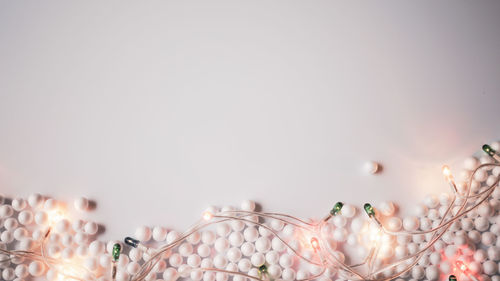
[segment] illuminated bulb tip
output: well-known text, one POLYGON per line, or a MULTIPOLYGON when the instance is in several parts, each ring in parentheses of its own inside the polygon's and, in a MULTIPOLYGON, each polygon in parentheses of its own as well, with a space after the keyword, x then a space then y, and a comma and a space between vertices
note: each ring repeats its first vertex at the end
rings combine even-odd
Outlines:
POLYGON ((457 268, 463 272, 466 273, 468 270, 468 268, 462 261, 458 260, 455 263, 457 268))
POLYGON ((317 238, 313 237, 311 240, 311 245, 314 250, 318 250, 319 248, 319 242, 317 238))
POLYGON ((126 237, 124 240, 125 244, 126 244, 134 248, 138 248, 137 247, 139 244, 139 240, 129 237, 126 237))
POLYGON ((367 203, 365 204, 364 205, 364 209, 365 211, 369 217, 373 217, 375 215, 375 211, 371 204, 367 203))
POLYGON ((115 262, 118 261, 121 251, 121 245, 117 243, 113 245, 112 255, 113 259, 115 262))
POLYGON ((457 281, 457 279, 455 275, 450 275, 448 280, 451 281, 457 281))
POLYGON ((451 174, 451 172, 448 166, 444 165, 442 168, 443 175, 448 178, 451 174))
POLYGON ((203 214, 203 219, 207 221, 211 220, 213 218, 213 214, 211 212, 207 211, 206 210, 203 214))
POLYGON ((490 156, 494 156, 496 153, 496 151, 487 144, 485 144, 482 146, 482 150, 490 156))
POLYGON ((342 208, 344 204, 341 202, 337 202, 334 206, 330 212, 330 214, 334 216, 335 215, 339 214, 340 213, 342 208))

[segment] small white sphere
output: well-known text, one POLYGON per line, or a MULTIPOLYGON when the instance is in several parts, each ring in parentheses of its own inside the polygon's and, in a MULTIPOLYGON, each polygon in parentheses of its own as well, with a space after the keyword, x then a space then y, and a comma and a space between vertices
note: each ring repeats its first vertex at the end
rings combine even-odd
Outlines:
POLYGON ((23 239, 28 238, 29 234, 29 233, 25 228, 21 227, 16 229, 15 229, 13 233, 14 238, 18 241, 21 241, 23 239))
POLYGON ((256 206, 255 202, 250 200, 246 200, 241 203, 241 209, 245 211, 254 211, 256 206))
POLYGON ((477 170, 474 175, 474 180, 479 181, 477 182, 482 182, 486 180, 488 176, 488 171, 485 169, 479 169, 481 170, 477 170))
POLYGON ((489 226, 489 222, 487 218, 481 217, 479 217, 474 220, 474 224, 475 228, 479 231, 485 231, 487 230, 489 226))
POLYGON ((272 240, 271 245, 273 250, 280 252, 286 249, 286 245, 277 237, 274 237, 272 240))
POLYGON ((481 241, 482 243, 487 246, 491 246, 495 243, 497 239, 496 235, 491 232, 485 232, 482 234, 481 241))
POLYGON ((187 264, 190 266, 194 268, 199 267, 199 266, 201 263, 201 257, 199 255, 195 254, 191 254, 187 259, 187 264))
POLYGON ((179 266, 178 270, 179 276, 183 278, 187 278, 190 275, 191 269, 192 268, 185 264, 183 264, 179 266))
POLYGON ((218 236, 223 237, 224 237, 228 236, 231 231, 231 227, 226 223, 221 223, 223 224, 218 224, 216 228, 216 232, 218 236))
POLYGON ((55 228, 57 232, 62 233, 63 233, 67 232, 70 228, 70 223, 67 219, 63 219, 58 222, 57 223, 55 228))
POLYGON ((427 266, 425 270, 425 275, 428 280, 433 281, 438 280, 440 275, 439 268, 436 266, 427 266))
POLYGON ((227 265, 228 261, 225 256, 221 255, 222 254, 217 254, 214 258, 213 262, 215 267, 221 269, 222 269, 227 265))
POLYGON ((429 195, 427 195, 424 199, 424 204, 429 208, 435 208, 439 205, 439 201, 437 197, 435 195, 431 194, 429 195))
POLYGON ((230 261, 234 263, 238 262, 241 258, 242 257, 242 253, 240 249, 234 247, 228 250, 226 255, 229 260, 230 261))
POLYGON ((287 226, 286 224, 283 230, 283 235, 286 237, 288 237, 294 234, 295 230, 294 226, 289 224, 287 226))
POLYGON ((183 243, 179 246, 178 251, 181 256, 186 257, 192 254, 193 252, 193 247, 190 243, 186 242, 184 243, 183 243))
POLYGON ((334 230, 333 237, 337 242, 345 242, 347 238, 347 230, 343 228, 338 228, 334 230))
POLYGON ((94 257, 89 257, 85 259, 84 264, 84 265, 88 270, 93 271, 97 269, 98 267, 98 263, 96 258, 94 257))
MULTIPOLYGON (((209 245, 213 244, 215 242, 216 236, 213 231, 204 231, 202 234, 201 239, 202 243, 209 245)), ((168 234, 167 236, 167 243, 168 241, 168 234)), ((169 234, 172 233, 171 231, 169 234)))
POLYGON ((291 281, 294 280, 296 275, 294 270, 291 268, 285 268, 282 272, 282 276, 283 280, 287 281, 291 281))
POLYGON ((2 275, 3 280, 13 280, 16 276, 15 272, 13 268, 7 268, 3 270, 2 275))
POLYGON ((249 242, 246 242, 242 244, 241 247, 242 254, 246 256, 250 256, 255 252, 255 248, 254 244, 249 242))
POLYGON ((347 222, 347 221, 346 217, 342 216, 337 216, 333 217, 333 222, 335 226, 340 228, 345 226, 347 222))
POLYGON ((8 244, 14 241, 14 236, 12 231, 6 230, 1 233, 0 238, 1 242, 8 244))
POLYGON ((411 274, 413 278, 418 279, 422 279, 424 277, 425 273, 424 268, 421 266, 414 266, 411 271, 411 274))
POLYGON ((438 252, 432 252, 429 256, 429 260, 431 264, 435 265, 439 265, 441 261, 441 254, 438 252))
POLYGON ((210 247, 206 244, 200 244, 197 249, 197 253, 202 257, 208 257, 210 255, 211 251, 210 247))
POLYGON ((454 258, 458 251, 458 248, 454 245, 448 245, 445 249, 445 256, 451 259, 452 258, 454 258))
POLYGON ((271 264, 268 268, 268 272, 272 277, 276 278, 280 276, 282 272, 281 267, 279 265, 275 264, 271 264))
POLYGON ((0 218, 7 218, 13 215, 14 211, 12 207, 9 205, 4 205, 0 206, 0 218))
POLYGON ((243 234, 246 241, 251 242, 252 242, 256 241, 259 235, 259 234, 258 230, 254 227, 249 227, 245 229, 243 234))
POLYGON ((177 253, 173 253, 169 258, 169 264, 174 267, 178 267, 182 264, 183 260, 182 256, 179 254, 177 253))
MULTIPOLYGON (((166 240, 167 244, 170 244, 177 240, 181 237, 180 233, 174 230, 173 230, 167 233, 166 240)), ((214 237, 215 239, 215 236, 214 237)))
POLYGON ((20 278, 24 278, 28 276, 29 275, 28 266, 24 264, 20 264, 16 266, 15 271, 16 276, 20 278))
POLYGON ((19 223, 23 224, 24 225, 30 225, 33 221, 33 214, 32 212, 28 210, 24 210, 19 213, 18 218, 19 223))
POLYGON ((15 198, 17 199, 13 199, 11 203, 12 207, 15 211, 21 211, 26 208, 27 204, 26 200, 25 200, 21 198, 15 198))
POLYGON ((365 219, 361 217, 355 217, 351 222, 351 228, 354 233, 358 233, 364 228, 367 223, 365 219))
POLYGON ((255 247, 258 252, 266 252, 270 250, 271 248, 271 244, 270 240, 266 237, 261 237, 257 239, 255 243, 255 247))
POLYGON ((234 220, 230 222, 231 227, 233 230, 234 231, 238 232, 243 230, 245 226, 245 223, 241 221, 237 220, 234 220))
POLYGON ((221 272, 217 272, 216 275, 216 281, 227 281, 229 276, 227 273, 221 272))
POLYGON ((388 219, 386 223, 387 228, 391 231, 396 232, 400 230, 401 230, 402 224, 402 220, 398 217, 392 217, 388 219))
POLYGON ((265 256, 266 260, 267 263, 272 264, 277 264, 279 261, 279 257, 280 259, 279 253, 275 251, 269 251, 271 252, 267 252, 265 256))
POLYGON ((129 252, 129 257, 131 261, 138 262, 140 261, 143 255, 143 253, 140 249, 134 248, 132 248, 129 252))
POLYGON ((87 222, 84 227, 85 234, 86 233, 90 235, 93 235, 97 233, 98 229, 98 225, 94 222, 87 222))
POLYGON ((74 202, 74 206, 76 210, 83 212, 88 210, 89 206, 89 201, 87 198, 83 197, 78 197, 74 202))
POLYGON ((482 238, 480 233, 479 232, 475 230, 472 230, 468 232, 468 236, 470 240, 474 243, 477 243, 481 241, 481 237, 482 238))
POLYGON ((282 254, 279 260, 279 263, 282 267, 287 268, 291 267, 293 264, 293 257, 291 255, 287 254, 282 254))
POLYGON ((427 215, 428 214, 428 210, 427 206, 426 206, 422 204, 419 204, 415 206, 414 213, 417 217, 423 217, 427 215))
POLYGON ((150 240, 152 235, 151 228, 150 228, 146 226, 140 226, 142 227, 138 227, 135 232, 135 235, 138 240, 142 242, 146 242, 150 240))
POLYGON ((479 249, 475 251, 473 255, 474 260, 479 263, 483 263, 487 259, 487 255, 486 251, 482 249, 479 249))
POLYGON ((394 213, 396 209, 396 208, 393 202, 385 201, 387 202, 382 202, 379 206, 379 211, 385 216, 392 216, 394 213))
MULTIPOLYGON (((216 279, 216 277, 215 272, 212 272, 208 271, 203 274, 203 281, 215 281, 216 279)), ((232 278, 234 278, 238 277, 238 275, 237 275, 232 278)), ((232 279, 235 281, 238 281, 236 280, 232 279)), ((240 280, 243 281, 245 280, 240 280)))
POLYGON ((215 250, 220 253, 224 252, 228 249, 230 245, 228 239, 224 238, 225 237, 220 237, 215 241, 214 246, 215 250))
POLYGON ((84 230, 85 222, 83 220, 79 219, 72 221, 72 227, 75 232, 83 232, 84 230))
POLYGON ((29 264, 29 269, 28 269, 30 274, 35 277, 38 277, 44 274, 45 268, 44 264, 42 262, 38 261, 34 261, 29 264))
POLYGON ((134 275, 139 272, 140 268, 140 265, 136 262, 131 262, 127 265, 126 269, 127 271, 130 275, 134 275))
POLYGON ((198 269, 194 270, 190 273, 190 276, 191 280, 195 281, 199 281, 203 278, 204 274, 202 270, 198 269))
POLYGON ((412 216, 410 216, 403 219, 403 228, 408 231, 414 231, 418 229, 419 225, 419 221, 416 217, 412 216))
POLYGON ((264 264, 265 262, 265 256, 261 253, 254 253, 251 257, 251 263, 256 267, 258 267, 264 264))
MULTIPOLYGON (((175 268, 169 267, 164 271, 162 276, 165 281, 175 281, 177 280, 179 276, 177 271, 175 268)), ((211 281, 213 281, 212 279, 211 281)))
POLYGON ((3 223, 5 229, 10 230, 15 230, 13 229, 17 228, 18 224, 17 220, 14 218, 7 218, 3 223))
POLYGON ((232 232, 229 236, 229 238, 228 239, 231 245, 237 247, 241 246, 241 243, 242 245, 244 241, 244 237, 242 233, 240 232, 232 232))
POLYGON ((251 269, 252 265, 250 260, 245 258, 242 258, 238 263, 238 269, 243 272, 247 272, 251 269))
POLYGON ((59 204, 58 203, 55 199, 51 198, 50 198, 46 200, 45 201, 43 207, 46 211, 48 211, 53 210, 57 208, 59 204))
POLYGON ((37 193, 33 193, 35 194, 31 194, 28 198, 28 204, 34 209, 41 207, 42 204, 44 199, 43 196, 37 193))
POLYGON ((379 170, 379 165, 377 162, 373 161, 368 161, 363 164, 363 170, 365 174, 376 174, 379 170))
POLYGON ((102 241, 94 240, 96 241, 92 241, 89 246, 89 253, 94 256, 99 254, 104 253, 105 249, 104 243, 100 242, 102 241))
POLYGON ((488 274, 489 275, 493 275, 497 273, 498 269, 498 265, 493 261, 487 260, 489 261, 487 261, 483 263, 483 267, 484 273, 488 274))
POLYGON ((356 213, 356 209, 353 205, 349 204, 344 204, 344 206, 342 206, 342 210, 340 211, 344 217, 349 218, 353 218, 356 213))
POLYGON ((88 236, 84 233, 76 233, 74 237, 74 241, 79 245, 86 245, 88 241, 88 236))
POLYGON ((500 247, 496 246, 490 246, 492 247, 488 247, 487 251, 488 259, 494 261, 499 261, 500 259, 500 247))

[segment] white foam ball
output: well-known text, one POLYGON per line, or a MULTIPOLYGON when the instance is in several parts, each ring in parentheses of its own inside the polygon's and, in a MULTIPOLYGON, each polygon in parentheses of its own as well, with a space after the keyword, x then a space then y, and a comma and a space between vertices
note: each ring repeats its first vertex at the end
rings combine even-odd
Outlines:
POLYGON ((422 204, 419 204, 415 206, 414 210, 414 214, 419 217, 423 217, 427 215, 428 211, 428 207, 422 204))
POLYGON ((16 276, 13 268, 7 268, 3 270, 2 274, 3 280, 13 280, 16 276))
POLYGON ((392 216, 394 213, 396 208, 393 202, 385 201, 387 202, 382 202, 379 206, 379 211, 385 216, 392 216))
POLYGON ((425 273, 424 268, 421 266, 414 266, 411 271, 411 274, 413 278, 418 279, 422 279, 424 277, 425 273))
POLYGON ((198 267, 201 263, 201 257, 199 255, 195 254, 191 254, 187 259, 187 264, 192 267, 194 268, 198 267))
POLYGON ((45 268, 44 264, 42 262, 38 261, 34 261, 29 264, 29 268, 28 269, 30 274, 35 277, 38 277, 44 274, 45 268))
POLYGON ((93 271, 97 269, 98 267, 98 263, 96 258, 94 257, 89 257, 85 259, 84 264, 84 265, 88 270, 93 271))
MULTIPOLYGON (((175 268, 169 267, 164 271, 162 276, 165 281, 175 281, 177 280, 179 276, 177 271, 175 268)), ((212 279, 211 281, 213 281, 212 279)))
POLYGON ((13 215, 14 211, 12 207, 9 205, 4 205, 0 206, 0 218, 7 218, 13 215))
POLYGON ((229 249, 226 254, 229 261, 233 262, 237 262, 241 259, 242 255, 241 250, 237 248, 233 247, 234 248, 229 249))
POLYGON ((344 216, 348 218, 353 218, 356 213, 356 208, 353 206, 349 204, 344 204, 341 210, 342 217, 343 216, 344 216))
POLYGON ((333 222, 335 226, 341 228, 339 227, 344 227, 346 225, 347 221, 347 219, 343 216, 336 216, 334 217, 333 218, 333 222))
POLYGON ((255 202, 250 200, 246 200, 241 203, 241 209, 245 211, 254 211, 256 206, 255 202))
POLYGON ((243 254, 243 255, 247 256, 251 256, 255 251, 255 247, 253 243, 249 242, 246 242, 241 245, 241 250, 243 254))
POLYGON ((484 273, 488 274, 489 275, 493 275, 497 273, 498 269, 498 265, 493 261, 487 260, 489 261, 487 261, 483 263, 483 267, 484 273))
POLYGON ((204 274, 202 270, 198 269, 193 270, 190 274, 190 276, 191 280, 195 281, 199 281, 203 278, 204 274))
POLYGON ((0 236, 0 240, 4 243, 7 244, 11 243, 14 239, 14 236, 12 231, 7 230, 3 232, 2 232, 0 236))
POLYGON ((361 217, 356 217, 358 218, 354 218, 351 222, 351 228, 354 233, 358 233, 364 228, 367 223, 365 219, 361 217))
POLYGON ((223 223, 222 224, 218 224, 216 228, 217 235, 221 237, 225 237, 228 236, 231 231, 231 226, 230 228, 229 224, 223 223))
POLYGON ((6 229, 9 230, 15 230, 13 229, 17 228, 18 224, 17 220, 14 218, 9 218, 5 220, 3 224, 6 229))
POLYGON ((347 230, 343 228, 338 228, 334 230, 333 237, 337 242, 345 242, 347 238, 347 230))
POLYGON ((178 251, 181 256, 186 257, 192 254, 193 252, 193 247, 190 243, 186 242, 184 243, 183 243, 179 246, 178 251))
POLYGON ((84 227, 85 234, 86 233, 90 235, 93 235, 97 233, 98 229, 98 225, 94 222, 87 222, 84 227))
POLYGON ((25 200, 21 198, 15 198, 17 199, 13 199, 11 203, 13 209, 18 212, 26 208, 27 204, 26 200, 25 200))
POLYGON ((201 234, 197 231, 192 233, 186 238, 186 241, 192 244, 193 245, 195 245, 199 243, 201 239, 201 234))
POLYGON ((268 268, 268 272, 272 277, 276 278, 280 276, 282 272, 281 267, 275 264, 271 264, 268 268))
POLYGON ((127 272, 131 275, 134 275, 139 272, 141 266, 136 262, 133 261, 129 263, 126 268, 127 272))
POLYGON ((28 204, 34 209, 41 207, 41 206, 43 202, 43 196, 37 193, 33 193, 35 194, 31 194, 28 198, 28 204))
POLYGON ((242 233, 240 232, 232 232, 229 236, 228 240, 232 246, 239 247, 244 241, 244 237, 242 233))
POLYGON ((214 246, 215 250, 220 253, 224 252, 228 249, 230 245, 228 239, 227 239, 223 237, 220 237, 215 241, 214 246))
POLYGON ((402 224, 402 220, 398 217, 392 217, 387 220, 387 228, 391 231, 396 232, 400 230, 401 230, 402 224))
POLYGON ((217 254, 214 258, 213 263, 214 261, 214 266, 217 268, 222 269, 227 265, 228 261, 225 256, 221 255, 222 254, 217 254))
POLYGON ((64 259, 72 259, 74 256, 74 250, 71 248, 66 248, 61 251, 61 257, 64 259))
POLYGON ((252 242, 256 241, 259 235, 259 234, 258 230, 254 227, 249 227, 245 229, 243 234, 246 241, 251 242, 252 242))
POLYGON ((21 227, 14 230, 13 235, 16 240, 21 241, 23 239, 28 238, 29 233, 25 228, 21 227))
POLYGON ((294 270, 291 268, 285 268, 282 272, 282 276, 283 280, 288 281, 294 280, 296 275, 294 270))
POLYGON ((474 220, 474 224, 475 228, 479 231, 485 231, 487 230, 489 226, 489 222, 487 218, 481 217, 479 217, 474 220))
POLYGON ((419 225, 419 221, 416 217, 412 216, 410 216, 403 219, 403 228, 408 231, 414 231, 418 229, 419 225))
POLYGON ((449 258, 454 258, 457 253, 458 249, 455 245, 448 245, 445 249, 445 256, 449 258))
POLYGON ((76 210, 83 212, 88 210, 89 206, 89 201, 87 198, 83 197, 80 197, 74 200, 74 206, 76 210))
POLYGON ((103 243, 101 241, 95 240, 96 241, 92 241, 89 246, 89 253, 92 255, 97 255, 105 252, 105 247, 103 243))
POLYGON ((284 250, 285 250, 286 246, 278 237, 274 237, 272 240, 271 245, 273 250, 280 252, 284 250))
POLYGON ((231 226, 232 230, 238 232, 243 230, 245 226, 245 223, 241 221, 237 220, 234 220, 230 222, 231 226))
POLYGON ((142 242, 146 242, 150 240, 152 235, 151 228, 150 228, 146 226, 141 226, 137 228, 135 232, 135 236, 138 240, 142 242))
POLYGON ((210 251, 211 251, 209 246, 205 244, 200 244, 197 249, 197 253, 202 257, 206 257, 210 255, 210 251))
MULTIPOLYGON (((202 234, 201 239, 202 243, 209 245, 213 244, 214 243, 216 238, 215 234, 211 231, 204 231, 202 234)), ((168 241, 168 234, 167 236, 167 243, 168 241)), ((172 233, 171 231, 169 234, 172 233)))
POLYGON ((59 221, 58 221, 55 228, 57 232, 62 233, 67 232, 70 228, 70 223, 67 219, 63 219, 59 221))
POLYGON ((257 239, 255 243, 255 247, 258 252, 266 252, 270 250, 271 248, 271 244, 270 240, 266 237, 261 237, 257 239))
POLYGON ((487 250, 488 259, 489 259, 493 261, 499 261, 500 259, 500 247, 496 246, 489 246, 487 250))
POLYGON ((169 258, 169 264, 174 267, 178 267, 182 264, 183 260, 181 255, 177 253, 173 253, 169 258))
POLYGON ((293 257, 291 255, 287 254, 282 254, 279 260, 279 263, 282 267, 287 268, 291 267, 293 263, 293 257))
POLYGON ((79 219, 72 221, 72 227, 75 232, 83 232, 84 230, 85 222, 83 220, 79 219))
POLYGON ((29 275, 28 266, 24 264, 18 264, 15 269, 15 273, 17 277, 22 278, 27 277, 29 275))
POLYGON ((438 280, 440 274, 439 269, 437 266, 427 266, 425 270, 425 275, 428 280, 433 281, 438 280))

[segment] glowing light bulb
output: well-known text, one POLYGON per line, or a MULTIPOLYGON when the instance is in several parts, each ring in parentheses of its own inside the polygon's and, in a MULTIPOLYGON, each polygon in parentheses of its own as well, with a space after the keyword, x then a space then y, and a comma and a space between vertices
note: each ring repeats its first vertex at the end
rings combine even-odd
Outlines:
POLYGON ((317 238, 313 237, 310 242, 312 247, 315 251, 319 250, 320 247, 319 242, 317 238))
POLYGON ((203 219, 207 221, 211 220, 213 218, 213 214, 211 212, 207 211, 206 210, 203 214, 203 219))
POLYGON ((458 194, 458 191, 456 185, 454 181, 453 174, 452 176, 451 171, 447 165, 444 165, 442 168, 442 170, 443 174, 446 179, 452 190, 455 194, 458 194))
POLYGON ((62 210, 55 209, 55 210, 50 211, 48 214, 48 222, 50 227, 54 227, 58 222, 65 218, 65 216, 62 210))
POLYGON ((482 146, 482 150, 491 157, 495 159, 496 161, 500 162, 500 156, 498 155, 496 150, 495 150, 490 146, 487 144, 485 144, 482 146))
POLYGON ((342 208, 344 204, 341 202, 337 202, 334 206, 330 212, 331 215, 334 216, 340 213, 342 208))
POLYGON ((470 278, 475 281, 479 281, 478 278, 473 275, 463 261, 459 260, 458 259, 455 263, 456 268, 462 272, 464 274, 470 278))
POLYGON ((365 206, 363 207, 365 211, 370 218, 375 216, 375 211, 371 204, 367 203, 363 205, 365 206))
POLYGON ((448 280, 451 281, 457 281, 457 279, 455 275, 450 275, 448 280))

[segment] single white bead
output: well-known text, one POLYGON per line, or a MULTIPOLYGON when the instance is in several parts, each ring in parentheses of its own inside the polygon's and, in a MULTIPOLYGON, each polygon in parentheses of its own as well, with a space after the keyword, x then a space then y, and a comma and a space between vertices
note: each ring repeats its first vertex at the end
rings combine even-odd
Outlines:
POLYGON ((228 239, 231 245, 237 247, 241 246, 241 245, 244 241, 244 237, 242 233, 240 232, 232 232, 229 236, 229 238, 228 239))
POLYGON ((439 269, 437 266, 427 266, 425 270, 425 275, 428 280, 433 281, 438 280, 440 274, 439 269))
POLYGON ((414 211, 414 215, 416 215, 418 217, 423 217, 427 215, 428 214, 428 210, 427 206, 426 206, 422 204, 419 204, 415 206, 414 211))
POLYGON ((138 262, 140 261, 143 255, 143 253, 140 249, 134 248, 132 248, 129 252, 129 257, 131 261, 138 262))
POLYGON ((14 218, 9 218, 5 220, 3 224, 6 229, 9 230, 15 230, 13 229, 17 228, 18 224, 17 220, 14 218))
POLYGON ((251 269, 252 265, 250 260, 245 258, 242 258, 238 263, 238 269, 243 272, 247 272, 251 269))
POLYGON ((347 219, 343 216, 336 216, 333 218, 333 222, 335 226, 341 228, 345 226, 347 222, 347 219))
POLYGON ((280 276, 282 272, 281 267, 279 265, 275 264, 271 264, 268 268, 268 272, 272 277, 276 278, 280 276))
POLYGON ((279 257, 280 259, 279 253, 275 251, 270 251, 266 253, 265 258, 267 263, 272 264, 277 264, 279 261, 279 257))
POLYGON ((183 264, 179 266, 178 270, 179 276, 183 278, 187 278, 190 275, 191 269, 192 268, 185 264, 183 264))
MULTIPOLYGON (((175 281, 177 280, 179 276, 177 271, 175 268, 169 267, 164 272, 162 276, 165 281, 175 281)), ((212 281, 214 280, 209 280, 212 281)))
POLYGON ((282 267, 287 268, 291 267, 293 263, 293 259, 291 255, 287 254, 282 254, 279 260, 279 263, 282 267))
POLYGON ((482 244, 483 244, 487 246, 491 246, 495 243, 497 239, 496 235, 490 232, 485 232, 483 233, 482 234, 481 240, 482 244))
POLYGON ((192 233, 186 238, 186 241, 192 244, 193 245, 195 245, 199 243, 201 239, 201 234, 197 231, 192 233))
POLYGON ((477 243, 481 241, 481 235, 478 231, 474 230, 470 231, 468 233, 469 240, 470 238, 473 243, 477 243))
POLYGON ((152 233, 151 232, 151 228, 150 228, 146 226, 140 226, 142 227, 138 227, 135 232, 135 235, 138 240, 142 242, 146 242, 150 240, 151 238, 152 233))
POLYGON ((347 218, 353 218, 356 213, 356 209, 353 205, 349 204, 344 204, 341 210, 342 217, 343 216, 347 218))
POLYGON ((286 224, 283 230, 283 235, 286 237, 288 237, 294 234, 295 230, 294 226, 289 224, 287 226, 286 224))
POLYGON ((183 243, 179 246, 178 251, 181 256, 186 257, 192 254, 193 252, 193 247, 190 243, 186 242, 184 243, 183 243))
POLYGON ((499 261, 500 259, 500 247, 496 246, 490 246, 492 247, 488 247, 487 251, 488 259, 494 261, 499 261))
POLYGON ((21 198, 17 198, 12 200, 11 204, 14 210, 19 212, 26 208, 27 204, 26 200, 25 200, 21 198))
POLYGON ((13 280, 16 276, 13 268, 7 268, 3 270, 2 274, 3 280, 13 280))
MULTIPOLYGON (((213 244, 215 241, 216 236, 215 235, 212 231, 204 231, 202 234, 201 239, 202 243, 209 245, 213 244)), ((168 234, 167 236, 167 243, 168 241, 168 234)), ((172 233, 171 231, 169 234, 172 233)))
POLYGON ((282 272, 282 276, 283 280, 287 281, 291 281, 295 279, 295 271, 291 268, 285 268, 282 272))
POLYGON ((187 259, 187 264, 190 266, 194 268, 199 267, 199 266, 201 263, 201 257, 199 255, 195 254, 191 254, 187 259))
POLYGON ((455 245, 448 245, 445 249, 445 256, 449 258, 454 258, 457 253, 458 249, 455 245))
POLYGON ((89 206, 89 201, 87 198, 83 197, 80 197, 75 200, 74 201, 74 206, 77 211, 84 212, 88 210, 89 206))
POLYGON ((193 270, 190 274, 190 276, 191 280, 196 281, 200 281, 203 277, 204 276, 203 271, 199 269, 197 269, 193 270))
POLYGON ((209 256, 211 251, 210 247, 206 244, 200 244, 197 249, 197 253, 202 257, 207 257, 209 256))
POLYGON ((105 252, 105 247, 103 243, 101 241, 95 240, 96 241, 92 241, 89 246, 89 253, 92 255, 97 255, 105 252))
POLYGON ((83 232, 84 230, 85 222, 83 220, 77 219, 72 222, 72 227, 75 232, 83 232))
POLYGON ((379 206, 379 211, 385 216, 392 216, 394 213, 396 209, 394 204, 393 202, 385 201, 387 202, 382 202, 379 206))
POLYGON ((57 208, 59 204, 58 203, 55 199, 51 198, 50 198, 46 200, 45 201, 43 207, 46 211, 48 211, 53 210, 57 208))
POLYGON ((16 266, 15 271, 16 276, 20 278, 24 278, 28 276, 29 275, 28 266, 24 264, 20 264, 16 266))
POLYGON ((84 264, 87 269, 91 271, 93 271, 97 269, 98 265, 96 258, 93 257, 89 257, 85 259, 84 264))
POLYGON ((246 242, 241 245, 241 250, 244 256, 250 256, 255 252, 255 248, 253 243, 249 242, 246 242))
POLYGON ((169 259, 169 264, 174 267, 178 267, 182 264, 183 260, 181 255, 177 253, 175 253, 171 255, 169 259))
POLYGON ((487 261, 483 263, 483 267, 484 273, 488 274, 489 275, 493 275, 497 273, 498 269, 498 265, 493 261, 487 261))
POLYGON ((163 272, 166 268, 167 266, 165 261, 163 260, 161 260, 156 263, 156 264, 153 268, 153 272, 160 273, 158 272, 163 272))
POLYGON ((271 228, 276 231, 280 231, 282 230, 284 226, 284 222, 276 219, 272 219, 274 220, 271 220, 271 228))
POLYGON ((43 275, 44 271, 45 271, 45 267, 43 263, 39 261, 34 261, 29 264, 29 272, 32 276, 37 277, 43 275))
POLYGON ((363 170, 365 174, 376 174, 379 170, 379 165, 377 162, 373 161, 368 161, 363 164, 363 170))
POLYGON ((258 267, 264 264, 265 262, 265 256, 261 253, 254 253, 251 257, 251 261, 254 266, 257 267, 258 267))
POLYGON ((216 228, 217 235, 221 237, 225 237, 228 236, 231 230, 230 226, 228 224, 224 223, 220 224, 218 224, 216 228))
POLYGON ((482 182, 486 180, 488 176, 488 173, 486 169, 480 169, 479 171, 478 169, 474 175, 474 180, 479 181, 477 182, 482 182))
POLYGON ((86 257, 88 252, 88 247, 85 245, 81 245, 77 247, 75 252, 76 254, 77 255, 81 257, 86 257))
POLYGON ((134 275, 138 273, 140 269, 141 266, 136 262, 132 261, 127 266, 127 271, 130 275, 134 275))
POLYGON ((216 275, 216 281, 227 281, 229 277, 230 276, 226 273, 222 272, 217 272, 216 275))
POLYGON ((232 230, 238 232, 243 230, 245 226, 245 223, 241 221, 237 220, 234 220, 230 222, 231 226, 232 230))
POLYGON ((258 252, 266 252, 270 250, 271 248, 271 244, 270 240, 266 237, 261 237, 257 239, 255 243, 255 247, 258 252))
POLYGON ((241 209, 245 211, 254 211, 256 206, 255 202, 250 200, 246 200, 241 203, 241 209))
POLYGON ((267 224, 267 223, 263 225, 262 225, 258 227, 259 234, 264 237, 267 237, 272 235, 273 234, 271 230, 270 231, 270 227, 267 224), (265 228, 264 226, 265 225, 265 228))
POLYGON ((152 234, 153 239, 156 241, 161 242, 165 240, 167 235, 167 230, 163 227, 159 226, 155 226, 153 229, 152 234))
POLYGON ((3 231, 0 236, 0 239, 3 243, 8 244, 14 241, 14 236, 12 231, 8 230, 4 231, 3 231))
MULTIPOLYGON (((167 244, 170 244, 180 239, 181 235, 177 231, 173 230, 167 233, 166 240, 167 244)), ((214 237, 215 239, 215 236, 214 237)))
POLYGON ((387 228, 391 231, 396 232, 401 230, 402 224, 402 220, 398 217, 392 217, 387 220, 387 228))
POLYGON ((476 262, 482 263, 487 260, 487 255, 486 251, 482 249, 479 249, 474 252, 473 257, 476 262))
POLYGON ((94 222, 87 222, 84 227, 85 234, 86 233, 90 235, 93 235, 97 233, 98 229, 98 225, 94 222))
POLYGON ((241 259, 242 255, 241 250, 233 247, 234 248, 229 249, 226 254, 229 261, 233 262, 233 263, 237 262, 241 259))
POLYGON ((296 273, 296 279, 299 280, 303 280, 309 277, 309 273, 303 269, 298 269, 296 273))
POLYGON ((435 208, 439 205, 439 201, 437 197, 435 195, 431 194, 429 195, 427 195, 424 199, 424 204, 429 208, 435 208))
POLYGON ((61 257, 64 259, 72 259, 74 256, 74 250, 71 248, 66 248, 61 251, 61 257))
POLYGON ((223 237, 220 237, 215 241, 214 246, 215 250, 220 253, 224 252, 228 249, 230 245, 228 239, 227 239, 223 237))
POLYGON ((18 241, 20 241, 26 238, 28 238, 29 234, 29 233, 25 228, 21 227, 16 229, 15 229, 13 233, 14 238, 18 241))
POLYGON ((479 160, 476 158, 472 156, 469 157, 464 160, 464 161, 463 165, 466 170, 472 171, 478 167, 479 165, 479 160))
POLYGON ((23 224, 24 225, 30 225, 33 221, 33 214, 32 212, 28 210, 24 210, 19 213, 18 218, 19 223, 23 224))
POLYGON ((7 218, 13 215, 14 211, 12 207, 9 205, 4 205, 0 206, 0 218, 7 218))
POLYGON ((413 231, 417 230, 419 226, 419 222, 417 218, 413 216, 410 216, 403 219, 403 228, 408 231, 413 231))
POLYGON ((246 241, 251 242, 252 242, 256 241, 259 235, 259 234, 258 230, 254 227, 249 227, 245 229, 243 234, 246 241))
POLYGON ((489 222, 487 218, 481 217, 479 217, 474 220, 474 224, 475 228, 479 231, 485 231, 487 230, 489 226, 489 222))
MULTIPOLYGON (((203 274, 203 281, 215 281, 216 279, 216 277, 215 272, 212 272, 208 271, 203 274)), ((232 278, 234 278, 238 277, 238 275, 237 275, 232 278)))
POLYGON ((213 262, 215 267, 221 269, 222 269, 227 265, 228 261, 225 256, 221 255, 222 254, 218 254, 214 257, 214 261, 213 262))
POLYGON ((486 202, 478 206, 477 209, 478 214, 482 217, 489 218, 491 214, 493 210, 492 210, 490 205, 486 202))
POLYGON ((284 250, 285 250, 286 246, 278 237, 274 237, 272 240, 271 245, 273 250, 280 252, 284 250))
POLYGON ((37 193, 33 193, 35 194, 31 194, 28 198, 28 204, 34 209, 41 207, 42 204, 44 199, 43 200, 43 196, 37 193))
POLYGON ((422 266, 414 266, 411 271, 411 274, 413 278, 418 279, 422 279, 424 277, 425 273, 425 272, 422 266))
POLYGON ((450 202, 451 204, 451 199, 449 193, 441 193, 439 196, 439 201, 442 206, 449 206, 450 202))
POLYGON ((359 233, 367 224, 366 220, 365 219, 361 217, 356 217, 358 218, 354 218, 351 222, 351 230, 355 233, 359 233))

